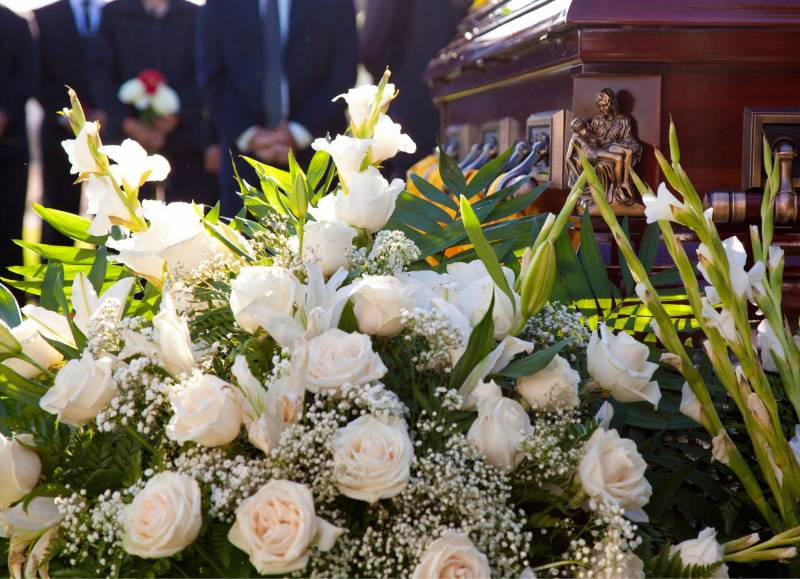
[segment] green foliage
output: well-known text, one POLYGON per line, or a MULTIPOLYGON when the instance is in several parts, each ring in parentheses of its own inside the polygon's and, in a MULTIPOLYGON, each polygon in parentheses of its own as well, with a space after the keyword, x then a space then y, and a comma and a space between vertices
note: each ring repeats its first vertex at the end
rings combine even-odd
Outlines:
MULTIPOLYGON (((494 328, 493 317, 495 298, 494 294, 482 319, 473 329, 468 340, 467 347, 450 374, 449 384, 451 389, 460 389, 476 366, 487 357, 494 347, 494 328)), ((467 385, 470 391, 475 385, 467 385)), ((465 396, 471 392, 467 391, 461 394, 465 396)))
POLYGON ((659 552, 657 556, 651 559, 645 570, 645 576, 655 578, 709 578, 713 576, 715 571, 722 565, 722 561, 708 565, 684 565, 678 552, 670 555, 670 545, 667 545, 659 552))

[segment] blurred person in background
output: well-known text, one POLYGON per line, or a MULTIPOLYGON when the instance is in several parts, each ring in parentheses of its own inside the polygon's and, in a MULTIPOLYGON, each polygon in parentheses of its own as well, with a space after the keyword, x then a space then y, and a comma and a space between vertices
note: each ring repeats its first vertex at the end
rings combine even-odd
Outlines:
POLYGON ((392 71, 391 79, 402 97, 393 102, 391 116, 417 144, 417 154, 399 156, 385 168, 394 177, 405 177, 405 171, 417 161, 431 153, 436 144, 440 126, 439 114, 433 103, 429 88, 423 78, 428 63, 455 37, 457 24, 466 15, 472 0, 366 0, 365 19, 359 38, 360 61, 375 79, 379 79, 387 67, 392 71))
MULTIPOLYGON (((293 150, 303 165, 311 158, 310 144, 313 138, 343 131, 346 125, 343 101, 331 102, 334 97, 347 91, 355 82, 357 65, 357 41, 353 0, 207 0, 199 21, 197 58, 201 86, 220 136, 223 151, 220 175, 220 190, 222 213, 231 217, 242 207, 234 180, 231 156, 246 154, 268 164, 286 165, 289 150, 293 150)), ((251 183, 256 181, 254 173, 244 163, 236 162, 240 174, 251 183)))
POLYGON ((22 265, 21 249, 13 243, 12 239, 21 239, 27 189, 29 156, 26 121, 25 103, 32 93, 35 67, 32 35, 27 21, 4 6, 0 6, 0 185, 2 189, 2 210, 0 214, 0 229, 2 236, 0 243, 0 275, 7 276, 6 267, 13 265, 22 265))
POLYGON ((195 36, 198 7, 186 0, 116 0, 106 5, 93 53, 90 77, 93 97, 97 105, 107 112, 109 121, 103 133, 105 143, 115 143, 125 138, 134 139, 150 152, 164 155, 170 163, 171 171, 165 186, 166 201, 192 201, 213 205, 217 201, 216 181, 213 175, 214 155, 210 126, 205 117, 203 101, 199 94, 195 64, 195 36), (176 97, 176 112, 168 114, 153 114, 152 109, 143 110, 120 99, 122 84, 141 78, 142 86, 148 90, 160 84, 166 84, 176 97))
MULTIPOLYGON (((74 184, 77 175, 70 175, 70 165, 61 145, 62 140, 74 137, 66 119, 56 113, 70 104, 65 85, 72 87, 80 97, 88 119, 100 121, 102 126, 106 125, 107 118, 104 112, 96 107, 90 91, 88 72, 91 44, 99 29, 104 2, 100 0, 59 0, 34 11, 37 33, 37 80, 34 95, 42 107, 44 114, 41 129, 43 204, 47 207, 78 214, 80 207, 81 187, 74 184)), ((49 244, 65 243, 66 239, 44 222, 42 228, 42 242, 49 244)))

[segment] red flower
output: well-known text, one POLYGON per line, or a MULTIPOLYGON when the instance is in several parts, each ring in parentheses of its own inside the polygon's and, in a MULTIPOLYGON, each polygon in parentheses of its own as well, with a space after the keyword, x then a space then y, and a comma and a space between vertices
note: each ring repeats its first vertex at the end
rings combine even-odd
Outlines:
POLYGON ((140 72, 138 78, 143 84, 147 94, 154 94, 159 86, 165 83, 165 77, 158 70, 148 69, 140 72))

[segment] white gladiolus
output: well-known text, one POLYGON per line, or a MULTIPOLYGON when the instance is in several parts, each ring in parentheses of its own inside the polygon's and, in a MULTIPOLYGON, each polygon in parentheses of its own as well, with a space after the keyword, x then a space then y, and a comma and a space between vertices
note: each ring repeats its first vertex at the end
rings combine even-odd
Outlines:
MULTIPOLYGON (((771 372, 778 372, 778 367, 775 361, 776 356, 780 360, 785 360, 785 354, 782 346, 771 326, 768 320, 764 319, 757 325, 757 333, 756 340, 760 354, 762 363, 764 370, 771 372)), ((800 340, 797 336, 793 336, 796 343, 800 340)))
POLYGON ((646 401, 657 407, 661 394, 657 382, 651 380, 658 364, 647 361, 649 352, 648 347, 637 341, 628 334, 622 331, 615 335, 604 324, 599 327, 599 333, 593 330, 587 350, 587 369, 589 374, 601 388, 608 391, 617 400, 624 402, 646 401))
POLYGON ((176 392, 171 398, 171 404, 174 413, 166 428, 167 437, 178 442, 192 441, 203 446, 213 447, 228 444, 238 436, 242 421, 242 413, 233 393, 232 386, 215 376, 207 374, 191 379, 182 390, 176 392))
POLYGON ((99 296, 85 274, 81 272, 75 276, 72 286, 71 302, 75 311, 74 322, 84 335, 88 335, 90 324, 94 315, 103 308, 106 304, 115 303, 114 309, 115 319, 121 319, 125 304, 135 282, 135 277, 124 278, 115 283, 99 296))
MULTIPOLYGON (((723 241, 722 245, 727 259, 729 268, 727 273, 730 285, 735 295, 740 298, 746 297, 752 301, 752 286, 760 282, 764 275, 764 267, 763 262, 757 262, 749 272, 745 270, 747 255, 743 245, 737 237, 731 237, 723 241)), ((701 261, 697 267, 709 285, 706 289, 706 293, 710 302, 715 304, 720 302, 718 291, 714 288, 705 266, 701 261)), ((698 257, 702 257, 709 262, 713 261, 711 252, 707 246, 701 243, 697 250, 698 257)), ((711 266, 721 268, 721 264, 715 264, 711 266)))
POLYGON ((358 418, 339 430, 333 441, 333 457, 336 483, 338 490, 347 497, 371 503, 398 495, 407 486, 410 476, 410 468, 415 453, 404 420, 396 417, 365 415, 358 418))
POLYGON ((171 296, 167 291, 163 293, 159 314, 153 318, 153 325, 159 334, 160 353, 166 369, 174 376, 191 373, 196 366, 191 338, 187 321, 178 315, 171 296))
POLYGON ((379 163, 383 161, 394 157, 400 152, 412 154, 416 152, 416 145, 413 141, 407 134, 403 134, 401 126, 397 123, 393 122, 390 117, 385 114, 381 113, 375 125, 370 148, 369 156, 371 163, 379 163))
POLYGON ((353 296, 354 313, 358 323, 359 330, 366 334, 378 336, 392 337, 397 335, 402 329, 402 318, 403 312, 413 310, 415 306, 414 295, 416 290, 414 286, 404 283, 395 276, 380 276, 364 275, 357 284, 353 296))
MULTIPOLYGON (((708 565, 719 562, 724 561, 724 548, 716 541, 716 532, 713 528, 707 527, 700 532, 697 538, 684 541, 670 548, 670 554, 679 553, 682 562, 684 566, 695 565, 708 565)), ((729 577, 727 565, 723 564, 716 569, 711 577, 717 579, 725 579, 729 577)))
POLYGON ((315 139, 311 146, 316 151, 325 151, 330 155, 336 166, 339 179, 348 188, 354 176, 360 171, 372 141, 368 139, 359 139, 338 134, 332 142, 322 138, 315 139))
POLYGON ((583 490, 591 497, 608 500, 626 510, 637 512, 648 503, 652 492, 651 486, 644 475, 647 466, 632 440, 621 438, 616 430, 606 430, 598 427, 586 443, 583 457, 579 465, 578 474, 583 490))
POLYGON ((150 99, 150 106, 157 115, 162 116, 177 115, 180 111, 180 102, 177 92, 166 84, 160 84, 150 99))
POLYGON ((125 534, 121 545, 127 553, 145 558, 159 558, 172 556, 191 544, 198 536, 202 523, 201 501, 202 497, 200 487, 194 479, 184 474, 166 471, 153 476, 125 509, 121 518, 125 534))
POLYGON ((255 494, 241 502, 236 511, 236 519, 228 534, 228 541, 249 555, 250 562, 261 575, 281 575, 302 569, 307 565, 312 547, 324 552, 329 551, 344 530, 334 526, 316 515, 312 493, 305 485, 285 480, 274 479, 264 486, 255 494))
POLYGON ((448 579, 452 578, 467 579, 487 579, 492 576, 488 560, 485 554, 479 551, 466 534, 446 534, 432 542, 426 549, 412 575, 412 579, 448 579))
POLYGON ((70 173, 73 174, 83 175, 89 173, 98 173, 100 169, 91 151, 89 144, 89 138, 98 140, 99 128, 99 123, 95 121, 84 124, 76 138, 62 141, 62 146, 68 156, 69 161, 71 165, 70 173))
MULTIPOLYGON (((332 100, 344 99, 347 104, 349 117, 354 127, 358 130, 366 123, 376 102, 378 87, 375 85, 364 85, 349 89, 347 93, 338 95, 332 100)), ((391 83, 387 83, 384 88, 381 100, 378 104, 379 110, 384 111, 387 109, 396 92, 395 85, 391 83)))
POLYGON ((334 197, 334 209, 336 218, 354 227, 373 233, 381 229, 388 221, 394 212, 397 198, 405 187, 405 182, 400 179, 394 179, 390 184, 375 167, 370 166, 364 171, 353 176, 347 192, 339 190, 334 197))
MULTIPOLYGON (((346 224, 338 221, 329 221, 325 222, 309 222, 304 225, 303 254, 304 259, 315 261, 319 264, 324 276, 329 276, 341 268, 349 268, 349 253, 352 248, 352 242, 356 235, 356 231, 346 224)), ((290 239, 290 244, 297 248, 298 239, 296 236, 290 239)))
POLYGON ((684 415, 698 423, 701 423, 702 409, 699 401, 694 394, 688 382, 684 382, 681 392, 681 399, 679 411, 684 415))
POLYGON ((100 152, 106 155, 117 164, 110 167, 113 176, 128 190, 138 190, 145 182, 154 181, 164 181, 170 172, 170 166, 167 160, 161 155, 148 155, 147 151, 138 143, 131 139, 125 139, 121 145, 104 145, 99 148, 100 152))
POLYGON ((388 371, 378 354, 373 351, 370 336, 356 332, 349 333, 333 328, 316 337, 308 342, 307 379, 309 391, 316 392, 327 390, 336 390, 345 384, 357 385, 364 384, 379 380, 388 371))
POLYGON ((656 196, 647 194, 642 197, 645 207, 645 213, 648 225, 649 224, 664 220, 678 223, 678 221, 675 216, 676 212, 685 211, 685 206, 670 192, 665 184, 661 183, 658 188, 656 196))
POLYGON ((577 407, 579 403, 578 390, 580 382, 580 376, 563 357, 556 355, 547 366, 535 374, 521 378, 517 380, 517 390, 532 408, 539 410, 553 410, 577 407))
POLYGON ((17 440, 13 438, 7 438, 0 432, 0 511, 8 509, 11 504, 22 498, 36 486, 41 474, 41 461, 38 455, 32 450, 23 445, 17 440))
POLYGON ((490 397, 483 397, 478 402, 478 415, 468 432, 467 437, 474 447, 485 456, 488 463, 506 471, 512 470, 525 456, 518 451, 523 441, 534 432, 528 414, 518 402, 509 398, 502 397, 498 399, 490 397))
POLYGON ((739 343, 739 335, 736 329, 735 321, 731 313, 723 307, 719 312, 714 308, 706 297, 701 297, 702 309, 702 315, 708 326, 717 329, 725 340, 731 343, 739 343))
POLYGON ((78 427, 94 419, 98 413, 105 409, 116 393, 112 378, 112 358, 106 356, 95 360, 87 350, 80 359, 72 359, 58 371, 53 386, 40 398, 39 406, 48 413, 55 414, 60 422, 78 427))

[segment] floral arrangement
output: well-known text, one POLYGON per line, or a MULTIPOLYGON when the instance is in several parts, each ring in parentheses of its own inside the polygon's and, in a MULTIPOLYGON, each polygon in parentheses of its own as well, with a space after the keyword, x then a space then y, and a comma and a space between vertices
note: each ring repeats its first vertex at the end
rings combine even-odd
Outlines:
MULTIPOLYGON (((259 177, 259 188, 239 180, 245 209, 232 220, 193 204, 137 200, 139 186, 167 175, 169 162, 128 140, 119 146, 102 145, 98 124, 86 121, 76 95, 65 114, 76 137, 63 144, 78 180, 88 182, 91 220, 40 207, 36 211, 59 231, 98 249, 31 245, 48 263, 41 275, 14 284, 39 296, 39 303, 18 309, 8 289, 0 291, 0 391, 4 396, 0 418, 0 526, 11 576, 242 576, 251 575, 417 577, 568 577, 727 576, 727 562, 789 557, 796 530, 762 542, 752 536, 720 544, 714 529, 641 559, 652 489, 638 445, 611 426, 614 404, 658 404, 661 397, 649 348, 629 335, 601 326, 592 332, 574 307, 548 303, 557 267, 555 250, 590 174, 579 179, 561 213, 542 219, 521 260, 502 266, 486 206, 460 198, 458 222, 473 251, 433 267, 421 247, 436 245, 412 225, 392 228, 400 206, 409 207, 403 183, 382 178, 378 164, 414 145, 387 113, 396 93, 387 73, 379 84, 348 91, 349 134, 314 141, 315 156, 304 172, 290 155, 288 172, 247 159, 259 177)), ((491 166, 473 180, 492 182, 491 166)))
POLYGON ((156 70, 148 69, 142 71, 134 78, 128 80, 121 85, 118 92, 118 98, 125 104, 135 106, 146 117, 155 118, 175 115, 180 112, 180 100, 176 92, 167 83, 163 74, 156 70))

